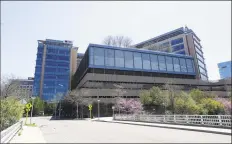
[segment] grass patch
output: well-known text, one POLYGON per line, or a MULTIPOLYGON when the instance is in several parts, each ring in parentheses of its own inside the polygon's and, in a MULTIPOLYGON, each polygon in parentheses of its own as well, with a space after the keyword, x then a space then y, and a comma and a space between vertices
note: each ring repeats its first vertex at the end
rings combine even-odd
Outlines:
POLYGON ((34 127, 38 126, 34 123, 32 124, 25 124, 25 126, 28 126, 34 127))
POLYGON ((18 136, 21 136, 22 133, 22 129, 21 129, 18 134, 18 136))

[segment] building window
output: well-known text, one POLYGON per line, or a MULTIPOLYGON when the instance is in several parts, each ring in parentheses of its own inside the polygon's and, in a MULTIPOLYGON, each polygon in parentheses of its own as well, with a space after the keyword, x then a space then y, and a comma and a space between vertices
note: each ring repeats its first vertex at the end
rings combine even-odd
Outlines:
POLYGON ((202 56, 197 53, 196 52, 197 58, 197 59, 202 60, 200 61, 204 62, 204 60, 202 56))
POLYGON ((159 70, 158 62, 157 55, 151 55, 150 53, 151 64, 152 70, 159 70))
POLYGON ((203 68, 205 68, 205 64, 203 64, 200 60, 196 60, 198 61, 198 65, 199 65, 203 68))
POLYGON ((194 45, 201 49, 202 48, 201 45, 194 40, 194 45))
POLYGON ((141 69, 142 69, 142 60, 141 53, 134 52, 134 68, 141 69))
POLYGON ((177 58, 173 58, 174 70, 176 72, 180 72, 180 66, 179 59, 177 58))
POLYGON ((94 65, 97 65, 104 66, 104 49, 100 48, 94 48, 94 65))
POLYGON ((183 49, 184 49, 184 44, 180 44, 180 45, 173 46, 172 49, 173 52, 176 51, 183 49))
POLYGON ((115 66, 118 67, 124 67, 124 55, 123 51, 119 50, 115 50, 115 66))
POLYGON ((94 48, 90 47, 89 50, 89 61, 90 65, 93 65, 94 64, 93 60, 94 61, 93 57, 94 55, 94 48))
POLYGON ((128 68, 133 68, 133 52, 124 51, 126 52, 124 52, 125 56, 125 67, 128 68))
POLYGON ((165 56, 158 56, 159 64, 159 69, 163 71, 166 71, 165 56))
POLYGON ((172 57, 170 57, 166 56, 166 59, 167 71, 173 71, 173 64, 172 57))
POLYGON ((200 75, 201 77, 201 79, 207 81, 209 79, 207 77, 202 74, 200 75))
POLYGON ((181 58, 179 58, 180 62, 180 66, 181 72, 187 72, 186 62, 185 59, 181 58))
POLYGON ((185 55, 185 53, 186 55, 185 50, 181 50, 183 51, 176 52, 176 54, 181 54, 185 55))
POLYGON ((183 43, 183 38, 177 38, 179 39, 175 39, 171 41, 171 45, 175 45, 178 44, 183 43))
POLYGON ((205 74, 203 75, 207 75, 206 70, 199 66, 200 73, 205 74))
POLYGON ((105 49, 105 66, 114 66, 114 50, 109 49, 105 49))
POLYGON ((201 55, 203 55, 203 53, 200 49, 200 47, 199 49, 196 45, 195 48, 196 52, 200 54, 201 55))
POLYGON ((150 70, 151 68, 151 66, 149 54, 142 54, 143 65, 143 69, 150 70))
POLYGON ((194 71, 193 64, 192 60, 188 59, 186 59, 187 68, 188 72, 193 73, 194 71))

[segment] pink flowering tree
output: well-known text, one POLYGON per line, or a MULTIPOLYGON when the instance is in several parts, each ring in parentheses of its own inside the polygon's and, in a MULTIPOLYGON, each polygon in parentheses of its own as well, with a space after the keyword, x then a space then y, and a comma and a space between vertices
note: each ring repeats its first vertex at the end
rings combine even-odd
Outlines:
POLYGON ((229 99, 223 98, 216 98, 216 100, 222 103, 224 107, 226 115, 227 114, 231 114, 231 101, 229 99))
POLYGON ((131 113, 137 113, 141 112, 143 108, 141 102, 137 100, 133 99, 127 99, 119 98, 116 102, 116 108, 121 111, 131 113))

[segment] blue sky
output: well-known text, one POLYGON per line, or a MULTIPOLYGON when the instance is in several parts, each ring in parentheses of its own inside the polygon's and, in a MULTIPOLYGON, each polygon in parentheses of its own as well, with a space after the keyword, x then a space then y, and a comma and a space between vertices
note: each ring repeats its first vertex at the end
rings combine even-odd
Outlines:
POLYGON ((43 1, 32 2, 19 2, 1 1, 1 72, 2 76, 12 74, 18 77, 25 78, 34 76, 35 65, 37 45, 37 40, 51 39, 66 40, 72 40, 75 46, 80 47, 79 52, 84 52, 89 43, 102 43, 103 38, 109 35, 122 35, 130 37, 134 44, 186 25, 194 31, 201 40, 209 77, 212 81, 220 78, 217 66, 219 62, 231 60, 231 2, 227 1, 219 2, 200 2, 196 1, 188 2, 155 2, 141 2, 137 1, 125 2, 100 2, 56 1, 47 2, 43 1))

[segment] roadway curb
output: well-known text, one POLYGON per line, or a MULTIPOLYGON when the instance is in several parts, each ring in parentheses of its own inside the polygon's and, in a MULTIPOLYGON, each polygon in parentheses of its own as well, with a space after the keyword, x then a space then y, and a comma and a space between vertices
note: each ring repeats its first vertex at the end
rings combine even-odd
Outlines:
POLYGON ((216 131, 206 130, 195 129, 187 128, 180 128, 176 127, 164 126, 151 125, 134 123, 129 123, 112 121, 99 120, 95 120, 95 121, 100 122, 117 123, 123 124, 134 125, 144 126, 153 127, 165 128, 174 129, 184 130, 191 131, 204 132, 209 133, 220 134, 227 135, 231 135, 231 133, 223 132, 216 131))

